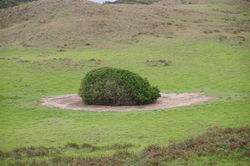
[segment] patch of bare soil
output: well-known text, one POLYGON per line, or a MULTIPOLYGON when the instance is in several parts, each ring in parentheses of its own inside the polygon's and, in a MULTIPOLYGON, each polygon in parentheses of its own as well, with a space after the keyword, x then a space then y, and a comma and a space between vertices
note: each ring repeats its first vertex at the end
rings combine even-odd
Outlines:
POLYGON ((191 92, 189 93, 179 93, 181 94, 174 93, 164 94, 166 93, 161 93, 161 97, 154 103, 145 105, 125 106, 114 106, 92 105, 87 105, 83 103, 81 99, 77 94, 73 94, 59 95, 43 98, 42 99, 42 106, 53 107, 57 107, 63 109, 78 110, 99 111, 124 111, 145 110, 152 110, 170 108, 181 106, 185 106, 195 104, 200 104, 216 98, 203 95, 201 92, 191 92))

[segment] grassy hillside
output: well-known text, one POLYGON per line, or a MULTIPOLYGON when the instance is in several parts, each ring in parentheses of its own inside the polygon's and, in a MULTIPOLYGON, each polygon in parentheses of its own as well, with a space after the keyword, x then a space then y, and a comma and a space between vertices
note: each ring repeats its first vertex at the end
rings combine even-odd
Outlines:
MULTIPOLYGON (((158 144, 162 147, 169 145, 169 140, 176 140, 180 142, 199 134, 211 126, 230 127, 250 126, 250 80, 249 59, 250 29, 249 18, 250 14, 248 10, 249 2, 244 0, 239 1, 229 0, 207 1, 193 0, 191 4, 168 0, 148 5, 124 5, 114 4, 102 5, 84 1, 58 0, 41 0, 14 7, 0 10, 0 39, 1 43, 0 52, 0 152, 0 165, 4 165, 45 161, 55 165, 56 160, 60 163, 62 158, 71 159, 90 157, 97 158, 111 156, 118 151, 125 150, 136 156, 143 155, 143 149, 153 144, 158 144), (90 70, 104 66, 109 66, 127 69, 148 78, 149 82, 159 87, 161 92, 185 92, 202 91, 207 95, 217 97, 217 99, 204 104, 150 111, 114 112, 98 112, 63 110, 56 108, 47 108, 40 105, 42 97, 61 94, 77 93, 83 76, 90 70), (148 63, 161 59, 172 60, 171 66, 165 66, 160 63, 148 63), (73 148, 84 144, 87 148, 73 148), (9 153, 13 152, 11 157, 2 157, 9 153), (97 59, 97 63, 89 59, 97 59), (32 160, 27 155, 33 155, 32 160)), ((247 144, 228 153, 218 149, 219 153, 215 156, 205 152, 190 153, 192 157, 174 159, 170 161, 172 165, 218 165, 222 163, 230 165, 248 165, 249 139, 247 144)), ((248 129, 243 132, 244 136, 250 134, 248 129)), ((232 133, 237 141, 240 135, 232 133)), ((147 154, 143 159, 150 158, 151 154, 147 154)), ((156 152, 162 152, 157 146, 156 152)), ((155 163, 162 160, 156 159, 155 163)))
POLYGON ((6 8, 11 7, 22 4, 22 3, 34 1, 36 0, 1 0, 0 3, 0 10, 2 8, 6 8))

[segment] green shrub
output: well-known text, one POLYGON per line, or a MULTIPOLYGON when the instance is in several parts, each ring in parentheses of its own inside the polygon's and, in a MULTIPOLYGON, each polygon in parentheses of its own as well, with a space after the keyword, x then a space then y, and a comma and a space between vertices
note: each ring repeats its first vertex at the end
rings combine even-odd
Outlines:
POLYGON ((79 94, 82 99, 86 104, 95 105, 137 105, 148 104, 154 102, 160 95, 158 88, 150 86, 149 82, 138 75, 127 70, 119 69, 108 67, 103 67, 101 68, 95 69, 87 73, 85 77, 82 81, 80 87, 79 94))

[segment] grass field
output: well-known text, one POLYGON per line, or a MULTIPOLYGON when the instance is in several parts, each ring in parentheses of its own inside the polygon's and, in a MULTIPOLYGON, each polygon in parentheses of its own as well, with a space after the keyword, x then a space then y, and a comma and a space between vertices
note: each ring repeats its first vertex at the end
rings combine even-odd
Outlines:
MULTIPOLYGON (((249 19, 249 12, 240 12, 241 8, 232 8, 232 5, 225 4, 220 1, 219 6, 202 4, 181 5, 181 9, 201 10, 205 12, 211 12, 208 16, 208 20, 202 21, 194 14, 190 17, 180 14, 170 15, 169 20, 174 20, 178 23, 183 22, 186 27, 173 33, 168 37, 160 35, 158 36, 145 34, 138 37, 138 41, 132 44, 127 44, 116 43, 105 48, 86 45, 82 47, 60 48, 44 46, 38 47, 25 47, 18 45, 7 46, 3 44, 0 48, 0 165, 6 165, 17 162, 28 162, 67 157, 107 156, 123 150, 140 154, 143 149, 155 143, 163 146, 172 145, 168 142, 172 140, 182 141, 203 133, 211 126, 226 127, 233 127, 250 126, 250 48, 249 32, 245 30, 241 32, 234 33, 236 20, 230 20, 226 22, 221 22, 221 18, 227 17, 221 14, 219 10, 232 10, 240 13, 228 13, 229 18, 235 17, 243 22, 249 19), (115 112, 117 111, 101 112, 62 110, 57 108, 49 108, 40 106, 41 98, 53 95, 73 93, 77 93, 83 76, 92 69, 105 66, 109 66, 127 69, 147 78, 152 85, 157 86, 161 92, 186 92, 203 91, 206 95, 218 98, 204 104, 150 111, 115 112), (44 155, 19 156, 16 152, 25 147, 42 147, 42 152, 48 148, 51 153, 44 155), (172 64, 168 66, 158 63, 148 63, 147 61, 157 61, 161 59, 171 60, 172 64), (85 144, 89 148, 62 148, 85 144), (13 152, 11 157, 2 157, 9 152, 13 152), (226 27, 230 27, 233 29, 217 31, 226 27)), ((232 153, 216 155, 206 154, 202 156, 193 155, 187 159, 174 160, 168 165, 249 165, 249 156, 242 158, 242 150, 236 150, 232 153)), ((248 28, 249 23, 242 23, 243 28, 248 28)), ((245 150, 250 151, 249 140, 245 150)), ((245 130, 246 134, 249 134, 249 130, 245 130)))
MULTIPOLYGON (((134 152, 152 144, 168 144, 168 140, 182 140, 202 132, 212 125, 223 127, 249 126, 250 113, 249 82, 249 50, 247 46, 232 46, 227 43, 220 43, 218 39, 214 38, 196 41, 182 42, 177 38, 172 43, 172 39, 157 39, 150 37, 143 37, 141 42, 133 46, 114 49, 93 49, 89 48, 69 49, 64 52, 56 52, 56 49, 12 47, 5 47, 1 48, 1 120, 1 142, 0 149, 5 152, 15 148, 34 146, 64 146, 67 142, 86 143, 98 146, 105 146, 119 143, 135 145, 130 148, 134 152), (77 93, 81 79, 87 71, 100 66, 110 66, 128 69, 148 78, 153 85, 157 85, 162 92, 174 92, 203 91, 208 95, 218 97, 218 99, 204 104, 163 110, 124 112, 97 112, 62 110, 55 108, 47 108, 39 106, 41 97, 59 94, 77 93), (154 67, 144 62, 148 60, 157 60, 160 59, 168 59, 174 62, 169 66, 160 65, 154 67), (101 60, 101 65, 88 60, 92 58, 101 60)), ((73 151, 66 151, 64 155, 80 155, 84 156, 106 154, 111 154, 114 150, 92 152, 84 151, 80 154, 73 151)))

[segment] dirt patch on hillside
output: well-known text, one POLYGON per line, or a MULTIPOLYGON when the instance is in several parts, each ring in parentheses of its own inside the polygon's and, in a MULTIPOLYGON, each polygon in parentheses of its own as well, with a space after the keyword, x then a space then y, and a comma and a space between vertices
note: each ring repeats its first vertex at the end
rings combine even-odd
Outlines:
POLYGON ((100 111, 123 111, 144 110, 152 110, 170 108, 181 106, 185 106, 195 104, 200 104, 216 98, 206 96, 199 92, 192 92, 190 93, 180 93, 182 94, 171 93, 167 94, 161 93, 161 96, 155 103, 151 104, 144 105, 130 106, 111 106, 91 105, 87 105, 83 103, 81 99, 77 94, 73 94, 59 95, 43 98, 42 99, 42 106, 53 107, 57 107, 62 109, 79 110, 100 111))

